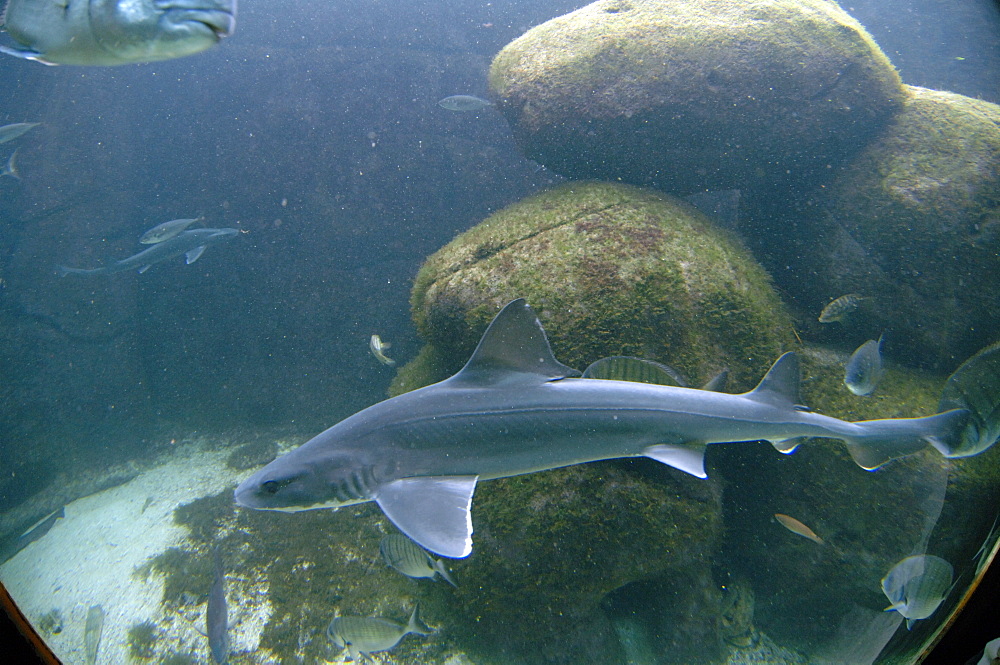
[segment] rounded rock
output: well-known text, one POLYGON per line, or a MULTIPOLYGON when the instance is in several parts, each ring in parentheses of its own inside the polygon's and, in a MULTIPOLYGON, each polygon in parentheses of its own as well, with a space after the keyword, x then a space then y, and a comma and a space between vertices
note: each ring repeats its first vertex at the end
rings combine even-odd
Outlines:
POLYGON ((824 303, 841 294, 857 293, 865 297, 865 315, 819 332, 838 336, 857 333, 852 342, 890 330, 892 355, 908 364, 951 371, 980 348, 995 341, 1000 325, 1000 106, 953 93, 910 87, 910 96, 904 108, 880 136, 811 197, 809 204, 789 213, 771 209, 752 212, 746 237, 760 239, 762 255, 784 289, 807 309, 817 314, 824 303))
POLYGON ((732 4, 710 0, 601 0, 535 27, 505 47, 492 62, 489 78, 492 92, 525 154, 553 171, 574 178, 615 179, 683 195, 704 189, 742 188, 802 178, 837 163, 859 150, 899 107, 905 95, 896 70, 860 24, 829 0, 749 0, 732 4))
POLYGON ((738 241, 684 201, 628 186, 602 183, 572 183, 529 198, 496 213, 428 258, 418 275, 411 298, 415 323, 422 336, 435 350, 434 357, 442 372, 453 373, 467 360, 491 318, 509 301, 523 296, 540 316, 558 360, 580 369, 600 358, 615 355, 637 356, 670 364, 697 386, 724 368, 729 368, 733 388, 751 388, 792 338, 791 322, 767 275, 738 241))

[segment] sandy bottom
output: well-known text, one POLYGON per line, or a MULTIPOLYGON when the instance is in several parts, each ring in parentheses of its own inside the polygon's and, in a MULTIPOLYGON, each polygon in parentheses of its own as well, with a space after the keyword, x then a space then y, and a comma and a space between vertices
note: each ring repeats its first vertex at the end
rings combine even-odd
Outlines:
MULTIPOLYGON (((89 608, 98 604, 104 611, 103 631, 96 663, 119 664, 132 661, 127 643, 129 627, 148 620, 165 627, 157 646, 169 640, 178 651, 192 653, 198 662, 212 662, 204 632, 204 604, 195 616, 165 615, 161 603, 164 583, 159 575, 133 576, 135 569, 161 552, 184 541, 188 531, 173 522, 173 511, 177 506, 228 488, 248 474, 235 472, 225 465, 229 450, 207 450, 204 442, 194 441, 178 446, 175 455, 125 484, 77 500, 65 506, 65 518, 57 521, 50 532, 0 567, 0 579, 26 616, 37 628, 43 616, 57 609, 63 626, 59 633, 41 633, 58 657, 66 664, 86 663, 84 640, 85 624, 89 608)), ((248 617, 241 613, 239 629, 229 631, 234 651, 254 651, 260 628, 267 620, 268 608, 264 602, 248 617)))

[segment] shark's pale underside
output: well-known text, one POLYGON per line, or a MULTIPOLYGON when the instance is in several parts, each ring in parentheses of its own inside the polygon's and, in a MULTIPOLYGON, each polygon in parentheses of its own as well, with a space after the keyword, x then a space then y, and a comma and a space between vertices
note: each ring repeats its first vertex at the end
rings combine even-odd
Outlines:
POLYGON ((798 408, 799 363, 793 352, 781 356, 754 390, 740 395, 634 382, 586 378, 555 359, 539 320, 522 298, 509 303, 493 320, 465 368, 447 380, 389 399, 356 413, 253 474, 236 488, 236 502, 245 507, 289 511, 339 507, 373 500, 402 532, 430 551, 453 559, 467 556, 472 549, 471 500, 478 481, 530 473, 603 459, 645 456, 699 477, 706 477, 703 460, 706 444, 768 440, 781 452, 791 453, 804 436, 843 439, 856 463, 868 470, 931 445, 946 454, 970 415, 959 409, 923 418, 847 422, 798 408))

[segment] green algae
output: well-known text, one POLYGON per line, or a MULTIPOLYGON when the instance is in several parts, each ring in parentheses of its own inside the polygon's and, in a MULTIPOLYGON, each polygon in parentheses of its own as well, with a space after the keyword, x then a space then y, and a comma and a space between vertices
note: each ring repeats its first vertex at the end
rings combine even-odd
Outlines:
POLYGON ((627 586, 636 594, 647 585, 660 585, 664 579, 683 579, 685 591, 671 597, 680 614, 687 616, 681 632, 712 615, 696 610, 698 598, 713 590, 709 563, 722 535, 717 484, 697 479, 644 460, 631 462, 607 462, 582 465, 484 483, 477 493, 473 516, 477 537, 473 554, 457 568, 460 583, 454 594, 451 629, 469 647, 493 654, 501 643, 527 663, 546 662, 557 653, 564 662, 621 662, 620 647, 603 606, 610 593, 627 586))
POLYGON ((159 630, 158 626, 155 622, 147 620, 133 625, 127 630, 127 641, 129 653, 132 658, 139 659, 152 659, 155 655, 155 649, 159 634, 159 630))
POLYGON ((560 173, 576 178, 597 178, 656 186, 666 191, 687 193, 707 188, 745 187, 752 183, 769 185, 803 171, 824 169, 858 150, 901 104, 905 96, 897 72, 863 27, 834 3, 821 0, 754 1, 737 3, 602 0, 539 25, 509 44, 493 59, 488 82, 524 153, 560 173))
POLYGON ((453 372, 448 372, 454 363, 449 363, 442 357, 440 352, 432 345, 424 345, 416 357, 398 370, 388 390, 388 396, 393 397, 410 391, 445 379, 453 372))
POLYGON ((686 203, 629 186, 605 183, 571 183, 527 199, 498 212, 428 258, 415 280, 411 301, 418 331, 437 353, 436 364, 454 373, 467 359, 489 321, 503 304, 517 297, 526 297, 545 325, 556 356, 564 363, 580 368, 609 355, 636 355, 670 364, 700 382, 728 367, 736 386, 750 387, 792 339, 791 322, 765 273, 734 237, 724 232, 686 203))

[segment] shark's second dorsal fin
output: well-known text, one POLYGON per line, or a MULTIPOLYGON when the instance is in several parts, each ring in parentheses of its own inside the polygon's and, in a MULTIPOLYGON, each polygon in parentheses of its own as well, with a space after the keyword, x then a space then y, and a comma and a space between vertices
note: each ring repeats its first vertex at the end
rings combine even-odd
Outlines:
POLYGON ((785 406, 795 409, 799 402, 800 370, 798 356, 792 352, 788 352, 778 358, 757 386, 751 391, 743 395, 758 402, 780 407, 785 406))
POLYGON ((496 316, 487 329, 473 354, 462 370, 452 377, 451 381, 460 382, 493 383, 514 374, 531 374, 547 379, 554 379, 581 375, 578 371, 564 365, 555 359, 544 331, 536 315, 524 299, 517 299, 506 305, 496 316))

